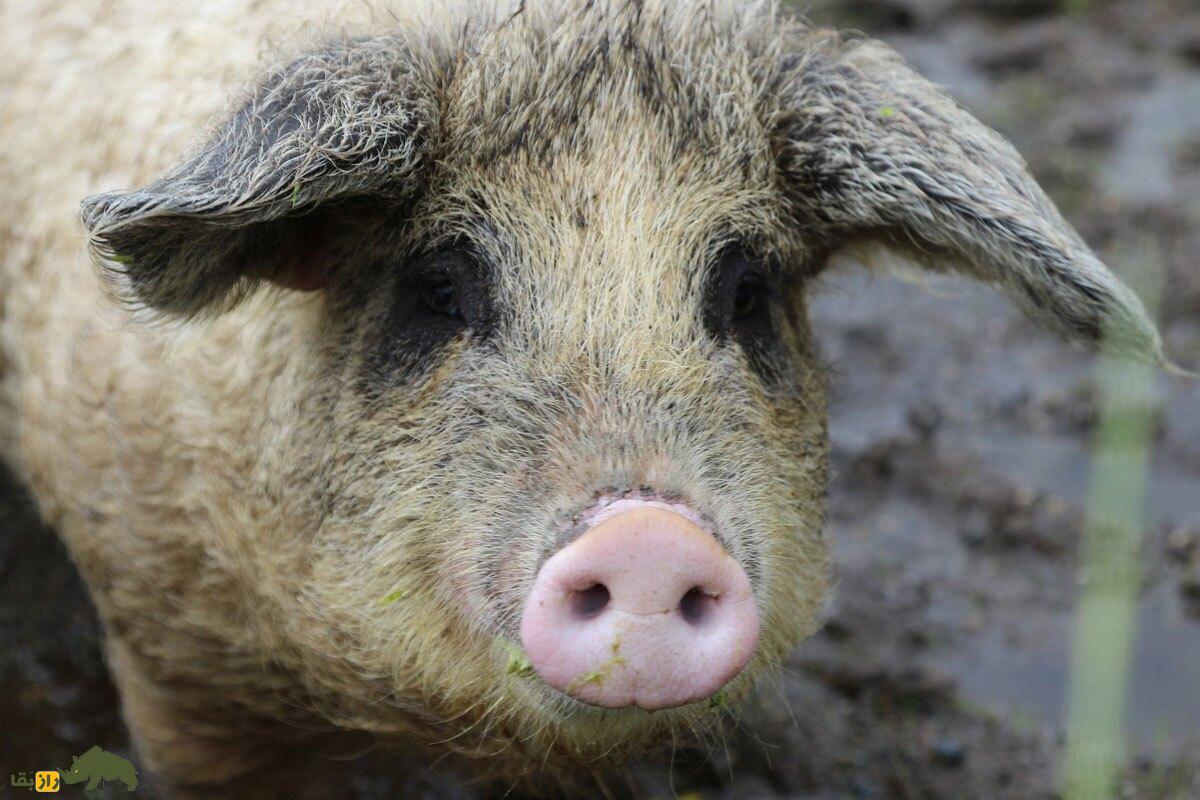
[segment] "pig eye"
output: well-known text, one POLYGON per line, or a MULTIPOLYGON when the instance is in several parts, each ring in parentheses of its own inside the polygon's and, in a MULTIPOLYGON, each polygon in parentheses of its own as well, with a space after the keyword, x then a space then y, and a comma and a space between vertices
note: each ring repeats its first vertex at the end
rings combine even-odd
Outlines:
POLYGON ((489 330, 493 316, 492 301, 486 265, 467 247, 455 244, 446 246, 416 257, 406 268, 405 273, 398 286, 398 300, 401 306, 409 306, 408 317, 413 324, 424 327, 457 328, 468 327, 477 335, 485 334, 489 330))
POLYGON ((458 290, 453 281, 447 278, 436 277, 426 280, 421 287, 421 299, 429 311, 454 319, 462 319, 458 290))
POLYGON ((466 336, 466 341, 478 343, 488 338, 493 331, 496 317, 487 264, 465 247, 447 246, 415 255, 394 266, 387 310, 380 319, 374 345, 367 361, 372 380, 385 386, 410 380, 439 363, 440 353, 458 337, 466 336))
POLYGON ((772 290, 767 267, 740 247, 731 247, 718 258, 713 267, 707 292, 705 320, 710 332, 719 338, 732 333, 740 340, 748 338, 761 339, 770 336, 772 324, 772 290))
POLYGON ((740 246, 730 246, 712 264, 705 295, 703 323, 708 333, 718 342, 732 341, 742 349, 751 365, 764 379, 773 380, 779 355, 780 337, 777 329, 778 279, 767 262, 740 246))
POLYGON ((731 318, 735 323, 748 321, 753 315, 766 311, 768 289, 764 281, 757 276, 751 275, 742 278, 738 285, 735 293, 732 307, 731 318))

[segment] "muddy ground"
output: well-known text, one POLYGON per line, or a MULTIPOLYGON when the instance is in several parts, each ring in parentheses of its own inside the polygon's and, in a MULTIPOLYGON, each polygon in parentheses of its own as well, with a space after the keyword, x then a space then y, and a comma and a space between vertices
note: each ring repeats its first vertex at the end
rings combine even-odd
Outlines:
MULTIPOLYGON (((919 285, 843 264, 831 271, 815 304, 816 325, 831 364, 833 465, 829 534, 837 553, 838 588, 824 631, 798 648, 778 686, 767 687, 724 746, 707 758, 681 752, 673 771, 652 767, 642 779, 648 794, 696 793, 705 798, 795 798, 1054 797, 1056 793, 1091 444, 1098 415, 1092 357, 1037 330, 991 291, 942 277, 919 285)), ((817 0, 806 7, 814 21, 858 28, 891 43, 1017 144, 1042 182, 1101 255, 1121 273, 1149 265, 1165 274, 1161 319, 1171 353, 1194 370, 1200 357, 1200 10, 1185 2, 1078 0, 817 0)), ((1128 714, 1129 758, 1121 791, 1132 798, 1200 797, 1200 383, 1160 377, 1143 552, 1143 585, 1128 714)), ((128 754, 113 690, 100 661, 94 615, 59 544, 34 521, 19 489, 0 477, 0 777, 101 744, 128 754)), ((389 797, 388 782, 371 778, 368 762, 347 787, 357 797, 389 797)))

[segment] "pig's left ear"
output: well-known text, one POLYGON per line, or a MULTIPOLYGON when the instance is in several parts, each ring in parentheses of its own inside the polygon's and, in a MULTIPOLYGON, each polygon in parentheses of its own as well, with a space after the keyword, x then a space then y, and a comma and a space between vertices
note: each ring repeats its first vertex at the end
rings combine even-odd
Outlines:
POLYGON ((371 198, 371 202, 401 202, 415 192, 423 157, 437 117, 431 88, 420 79, 405 41, 388 37, 345 42, 299 57, 272 70, 246 100, 191 157, 144 189, 91 196, 82 203, 81 217, 89 237, 89 245, 113 294, 132 304, 183 317, 226 310, 264 280, 303 290, 320 287, 326 276, 314 227, 330 208, 356 198, 371 198))
POLYGON ((1033 315, 1072 337, 1161 364, 1162 343, 1139 298, 1098 260, 1038 186, 1014 148, 939 89, 913 71, 889 48, 871 40, 845 43, 830 39, 805 47, 783 82, 788 92, 781 163, 798 220, 829 247, 854 237, 881 236, 900 244, 911 243, 929 266, 954 269, 1004 288, 1033 315))

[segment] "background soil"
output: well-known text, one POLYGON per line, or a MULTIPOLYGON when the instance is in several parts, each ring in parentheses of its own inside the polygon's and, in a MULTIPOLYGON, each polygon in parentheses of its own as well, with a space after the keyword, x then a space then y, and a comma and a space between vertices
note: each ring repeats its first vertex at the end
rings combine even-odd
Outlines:
MULTIPOLYGON (((831 365, 833 467, 829 533, 837 553, 838 588, 824 630, 797 650, 777 685, 766 687, 721 748, 710 754, 678 753, 673 769, 651 767, 635 776, 647 794, 728 798, 1055 797, 1091 440, 1097 418, 1093 357, 1043 334, 989 290, 943 277, 914 284, 842 263, 831 271, 815 304, 815 324, 831 365)), ((858 28, 889 42, 1014 142, 1066 214, 1118 273, 1151 266, 1164 274, 1162 324, 1171 354, 1195 370, 1200 349, 1200 11, 1184 0, 817 0, 805 9, 814 22, 858 28)), ((1200 383, 1161 377, 1147 509, 1142 593, 1127 726, 1131 753, 1121 791, 1132 798, 1200 797, 1200 383)), ((95 744, 129 755, 114 693, 100 658, 95 617, 61 545, 35 519, 18 486, 0 477, 0 774, 59 763, 95 744)), ((354 797, 390 797, 397 785, 372 773, 370 759, 346 788, 354 797)), ((455 795, 483 794, 460 786, 455 795)))

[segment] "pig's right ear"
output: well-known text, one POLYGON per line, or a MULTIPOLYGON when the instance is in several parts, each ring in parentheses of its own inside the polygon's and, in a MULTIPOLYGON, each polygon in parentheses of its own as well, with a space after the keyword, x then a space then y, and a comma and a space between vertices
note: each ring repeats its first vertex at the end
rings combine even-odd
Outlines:
POLYGON ((311 289, 323 286, 327 265, 321 263, 312 233, 315 210, 358 198, 402 202, 416 192, 424 155, 437 121, 433 89, 418 77, 405 42, 389 37, 346 42, 302 56, 271 71, 253 94, 194 155, 142 190, 95 195, 83 201, 81 213, 92 254, 101 265, 110 288, 122 301, 183 317, 226 310, 266 279, 292 288, 311 289))

